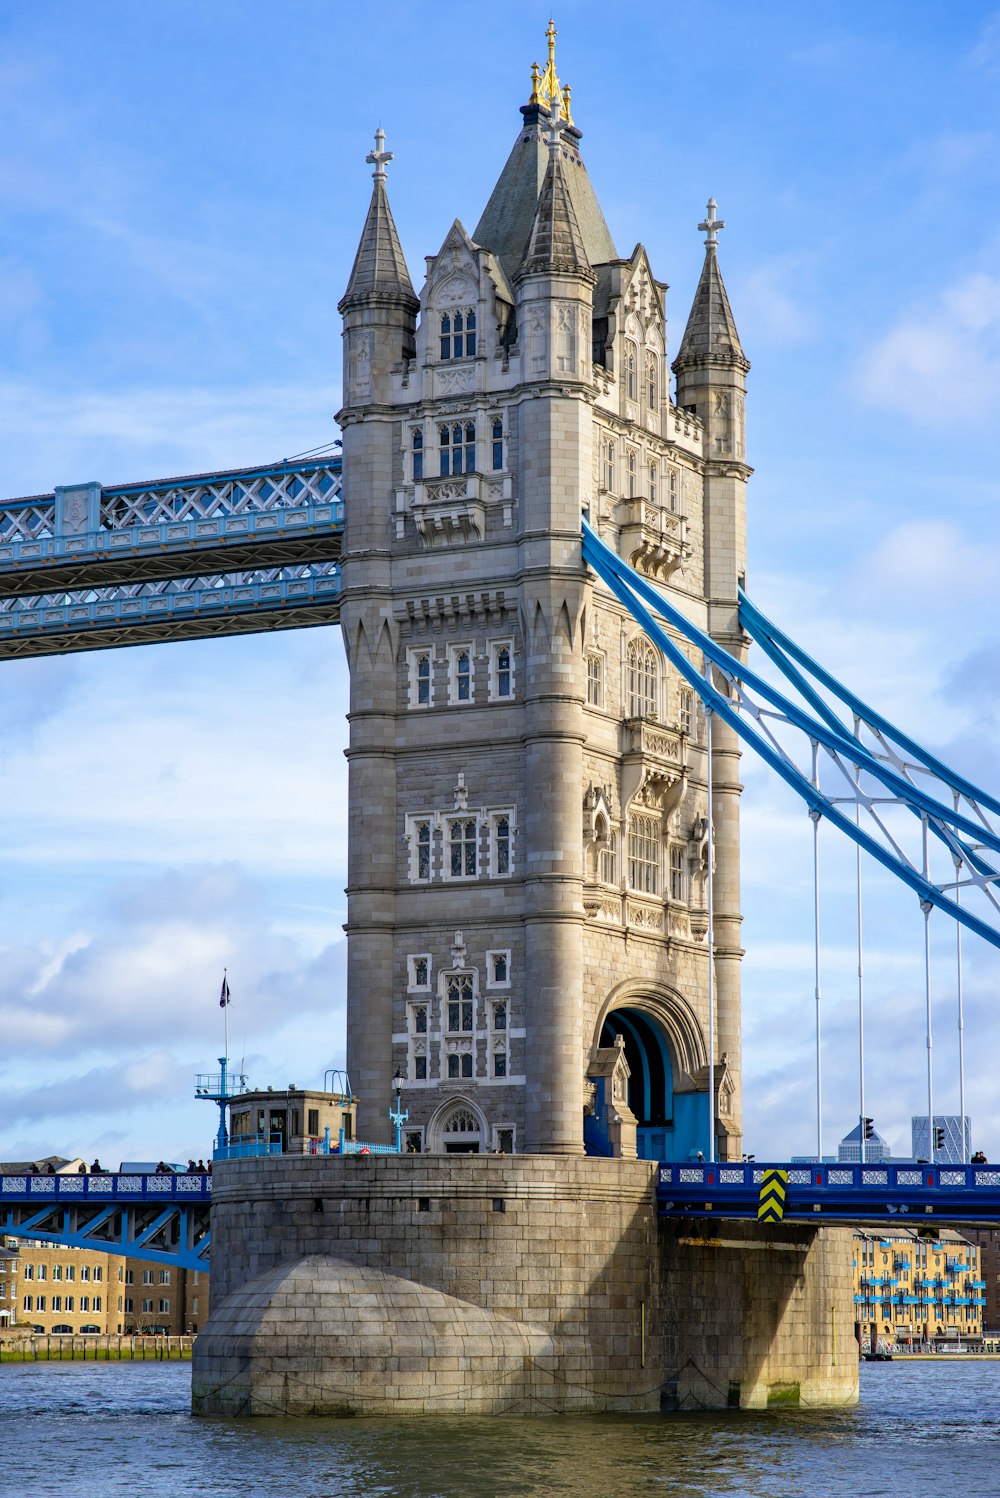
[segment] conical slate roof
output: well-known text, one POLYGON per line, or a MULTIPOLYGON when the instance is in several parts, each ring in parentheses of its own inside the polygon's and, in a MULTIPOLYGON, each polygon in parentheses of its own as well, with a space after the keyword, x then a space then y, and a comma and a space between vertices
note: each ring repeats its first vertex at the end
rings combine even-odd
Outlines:
MULTIPOLYGON (((523 106, 524 124, 472 236, 475 243, 494 252, 511 283, 522 264, 549 164, 548 111, 537 105, 523 106)), ((579 151, 580 132, 574 127, 564 128, 561 139, 565 188, 572 208, 587 261, 591 266, 619 258, 579 151)))
POLYGON ((706 246, 705 262, 673 369, 677 371, 687 366, 708 360, 738 365, 746 370, 750 367, 742 348, 719 265, 715 242, 710 241, 706 246))
POLYGON ((563 169, 560 144, 550 144, 548 165, 539 195, 524 257, 518 275, 522 277, 535 273, 552 271, 593 276, 563 169))
POLYGON ((387 197, 384 172, 375 173, 375 183, 365 223, 346 292, 339 305, 340 310, 379 297, 388 297, 411 302, 415 311, 419 304, 414 292, 387 197))

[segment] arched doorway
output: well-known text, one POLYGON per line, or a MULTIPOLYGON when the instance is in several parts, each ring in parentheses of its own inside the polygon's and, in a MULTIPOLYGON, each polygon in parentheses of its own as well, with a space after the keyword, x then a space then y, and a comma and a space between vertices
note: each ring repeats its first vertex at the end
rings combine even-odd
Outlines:
POLYGON ((605 1020, 599 1040, 600 1047, 611 1047, 621 1036, 629 1069, 628 1104, 637 1121, 636 1150, 640 1159, 673 1158, 667 1143, 672 1142, 674 1103, 673 1069, 666 1036, 653 1018, 637 1009, 628 1007, 612 1011, 605 1020))
MULTIPOLYGON (((644 1159, 687 1159, 708 1148, 709 1114, 707 1055, 701 1025, 689 1004, 680 995, 663 988, 637 990, 623 985, 610 999, 595 1034, 595 1078, 602 1068, 597 1056, 608 1058, 616 1047, 623 1051, 628 1070, 627 1105, 635 1120, 637 1156, 644 1159)), ((590 1153, 614 1153, 607 1135, 614 1113, 602 1123, 607 1147, 601 1148, 600 1129, 594 1129, 594 1120, 585 1120, 585 1143, 590 1153)))
POLYGON ((427 1129, 426 1150, 432 1153, 485 1153, 487 1132, 485 1121, 478 1108, 467 1098, 454 1098, 445 1103, 431 1119, 427 1129))

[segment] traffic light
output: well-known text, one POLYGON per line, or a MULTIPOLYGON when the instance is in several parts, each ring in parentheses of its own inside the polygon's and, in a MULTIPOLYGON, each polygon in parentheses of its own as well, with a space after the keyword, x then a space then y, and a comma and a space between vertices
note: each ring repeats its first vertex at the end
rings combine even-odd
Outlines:
POLYGON ((945 1128, 938 1126, 934 1128, 934 1145, 936 1150, 943 1149, 945 1141, 945 1128))
POLYGON ((865 1140, 871 1139, 874 1135, 874 1130, 873 1119, 869 1117, 864 1117, 862 1121, 863 1125, 863 1136, 865 1140))

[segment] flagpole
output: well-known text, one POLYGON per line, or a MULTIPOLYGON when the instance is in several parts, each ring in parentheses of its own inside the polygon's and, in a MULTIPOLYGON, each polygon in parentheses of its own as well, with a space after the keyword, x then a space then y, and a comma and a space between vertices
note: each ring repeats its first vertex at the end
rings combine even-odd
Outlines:
POLYGON ((224 1036, 225 1040, 224 1051, 228 1070, 228 1013, 229 1003, 228 980, 227 975, 229 970, 224 966, 224 973, 223 992, 225 999, 223 1006, 224 1018, 224 1036))

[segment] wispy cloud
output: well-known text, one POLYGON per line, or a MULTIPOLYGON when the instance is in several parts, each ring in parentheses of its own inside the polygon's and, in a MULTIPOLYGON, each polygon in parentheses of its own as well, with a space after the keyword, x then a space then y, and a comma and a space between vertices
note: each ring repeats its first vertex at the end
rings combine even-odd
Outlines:
POLYGON ((941 419, 963 428, 983 426, 993 421, 1000 396, 1000 277, 972 271, 941 293, 931 308, 906 312, 863 354, 858 371, 861 392, 874 404, 900 413, 922 427, 941 419))

